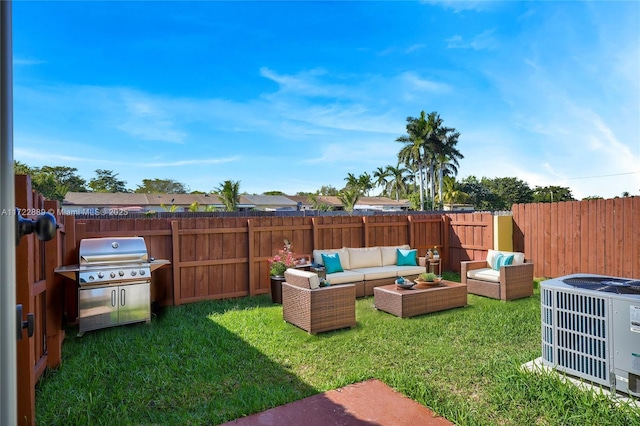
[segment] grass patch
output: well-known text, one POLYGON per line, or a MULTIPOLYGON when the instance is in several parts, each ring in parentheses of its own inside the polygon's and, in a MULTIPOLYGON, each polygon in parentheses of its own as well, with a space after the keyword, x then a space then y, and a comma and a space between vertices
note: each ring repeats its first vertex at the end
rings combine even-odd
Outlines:
POLYGON ((284 322, 281 305, 272 305, 268 296, 221 301, 211 301, 166 308, 149 324, 138 324, 89 332, 81 338, 75 337, 77 328, 69 328, 63 347, 63 362, 60 368, 45 374, 36 389, 36 419, 38 424, 131 425, 194 425, 217 424, 369 378, 377 378, 457 424, 484 425, 560 424, 565 425, 640 425, 640 410, 627 406, 615 406, 608 398, 583 392, 553 376, 521 372, 520 365, 540 356, 540 313, 539 292, 537 288, 533 297, 506 303, 469 294, 467 307, 405 319, 374 310, 372 297, 356 300, 356 328, 313 335, 284 322))

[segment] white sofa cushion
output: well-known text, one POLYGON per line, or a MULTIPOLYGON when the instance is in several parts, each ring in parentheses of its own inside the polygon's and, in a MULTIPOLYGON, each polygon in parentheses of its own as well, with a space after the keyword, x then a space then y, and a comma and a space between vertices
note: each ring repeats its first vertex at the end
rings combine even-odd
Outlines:
POLYGON ((364 280, 369 280, 389 278, 393 278, 397 277, 395 268, 389 267, 372 267, 368 268, 363 268, 351 270, 354 272, 358 272, 364 274, 364 280))
POLYGON ((500 283, 500 272, 495 270, 491 268, 483 268, 481 269, 467 270, 467 278, 498 283, 500 283))
POLYGON ((347 249, 344 248, 340 249, 313 250, 313 259, 316 264, 325 265, 322 258, 322 254, 329 254, 338 253, 340 260, 341 265, 344 270, 351 269, 350 265, 349 256, 347 249))
POLYGON ((407 245, 402 245, 400 246, 384 246, 380 247, 382 258, 382 266, 388 266, 397 264, 397 253, 396 249, 400 249, 409 250, 411 246, 407 245))
POLYGON ((347 269, 356 270, 361 268, 380 267, 382 266, 382 257, 380 247, 370 247, 368 248, 346 248, 349 254, 349 261, 350 267, 347 269))
POLYGON ((340 284, 353 283, 365 280, 364 279, 364 274, 359 272, 349 271, 351 270, 346 270, 343 272, 332 273, 326 275, 326 280, 328 280, 331 285, 340 284))
POLYGON ((426 268, 423 266, 395 266, 396 276, 398 277, 402 276, 417 275, 426 272, 426 268))
POLYGON ((524 257, 524 253, 519 252, 499 251, 489 249, 487 253, 487 264, 489 268, 495 268, 495 258, 497 254, 502 254, 506 256, 514 255, 512 266, 513 265, 523 264, 525 259, 524 257))

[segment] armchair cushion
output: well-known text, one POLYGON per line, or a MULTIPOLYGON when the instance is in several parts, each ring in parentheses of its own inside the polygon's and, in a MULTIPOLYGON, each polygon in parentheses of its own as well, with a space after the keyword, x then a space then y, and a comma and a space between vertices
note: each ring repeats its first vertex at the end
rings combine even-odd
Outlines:
POLYGON ((496 266, 496 256, 499 254, 505 255, 507 256, 512 255, 514 256, 512 265, 516 265, 523 264, 525 260, 524 253, 518 252, 499 251, 490 249, 487 252, 487 267, 494 269, 496 269, 495 264, 496 266))
POLYGON ((492 282, 496 283, 500 283, 500 270, 495 270, 491 268, 482 268, 478 269, 468 270, 466 274, 466 278, 472 279, 492 282))
POLYGON ((319 288, 319 278, 317 274, 312 272, 300 270, 290 268, 285 271, 284 275, 286 282, 294 286, 305 288, 313 290, 319 288))
POLYGON ((500 253, 499 253, 495 255, 494 259, 494 263, 495 263, 493 267, 494 270, 499 271, 501 266, 507 266, 513 264, 514 259, 514 255, 507 255, 500 253))

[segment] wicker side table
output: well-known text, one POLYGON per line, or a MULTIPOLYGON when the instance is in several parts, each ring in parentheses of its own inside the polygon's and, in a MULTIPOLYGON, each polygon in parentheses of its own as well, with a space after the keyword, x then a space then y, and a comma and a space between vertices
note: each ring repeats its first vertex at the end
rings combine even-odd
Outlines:
POLYGON ((432 288, 424 289, 417 289, 401 290, 397 289, 395 284, 391 285, 376 287, 374 289, 374 303, 376 308, 400 317, 410 317, 443 310, 466 306, 467 302, 467 285, 444 280, 440 285, 432 288))

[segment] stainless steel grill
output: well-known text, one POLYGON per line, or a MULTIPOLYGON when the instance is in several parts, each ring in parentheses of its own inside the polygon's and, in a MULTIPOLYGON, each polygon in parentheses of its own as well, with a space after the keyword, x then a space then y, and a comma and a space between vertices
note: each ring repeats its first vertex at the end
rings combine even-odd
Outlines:
POLYGON ((140 237, 106 237, 106 238, 81 239, 79 249, 79 264, 58 267, 55 272, 75 280, 78 285, 78 308, 79 336, 90 330, 137 322, 150 322, 151 317, 150 298, 150 287, 151 273, 162 266, 170 264, 168 260, 157 260, 149 257, 144 239, 140 237))

